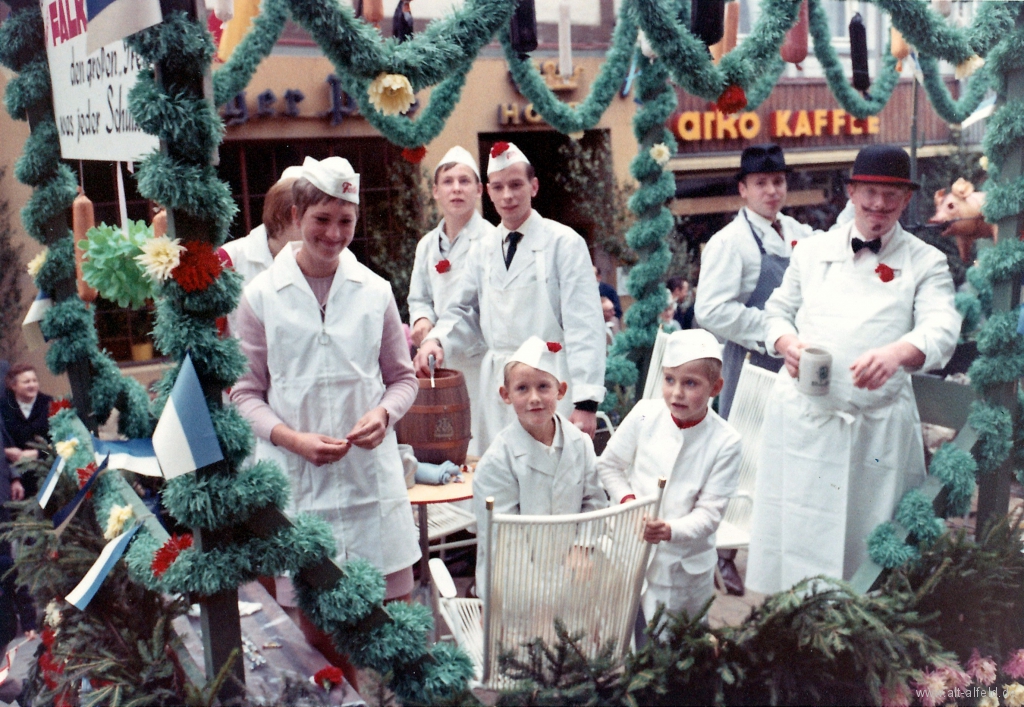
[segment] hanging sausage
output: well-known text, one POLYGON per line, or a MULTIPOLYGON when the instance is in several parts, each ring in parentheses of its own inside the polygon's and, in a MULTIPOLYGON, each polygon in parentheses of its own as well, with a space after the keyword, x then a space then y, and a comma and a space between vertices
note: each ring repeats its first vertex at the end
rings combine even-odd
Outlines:
POLYGON ((870 80, 867 48, 866 29, 860 13, 856 13, 851 20, 849 26, 849 33, 851 52, 851 60, 853 72, 852 83, 853 87, 859 91, 866 92, 870 87, 870 80))
POLYGON ((809 19, 808 0, 802 0, 795 23, 788 31, 780 51, 781 56, 784 61, 798 65, 806 59, 808 52, 808 35, 809 19))
POLYGON ((890 31, 890 49, 892 56, 897 59, 896 70, 897 73, 902 72, 902 61, 909 56, 910 50, 910 46, 899 31, 893 26, 890 31))
POLYGON ((536 14, 534 0, 519 0, 514 13, 511 19, 510 32, 511 43, 514 50, 522 56, 534 51, 538 46, 536 14))
POLYGON ((691 16, 690 31, 704 42, 709 47, 722 39, 724 34, 724 22, 725 0, 691 0, 691 16))
POLYGON ((97 290, 89 286, 84 279, 82 267, 84 252, 79 244, 81 240, 85 239, 88 231, 95 226, 95 221, 93 204, 79 187, 79 195, 73 200, 72 217, 77 289, 78 295, 84 302, 94 302, 98 295, 97 290))
POLYGON ((739 2, 735 0, 725 6, 724 34, 721 40, 710 47, 710 51, 716 64, 722 57, 734 49, 737 43, 737 37, 739 17, 739 2))

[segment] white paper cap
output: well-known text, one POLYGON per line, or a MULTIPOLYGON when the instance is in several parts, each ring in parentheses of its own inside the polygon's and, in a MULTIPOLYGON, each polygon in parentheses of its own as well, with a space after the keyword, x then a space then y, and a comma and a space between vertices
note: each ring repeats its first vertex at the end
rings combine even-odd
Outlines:
POLYGON ((560 381, 559 377, 559 368, 557 362, 557 357, 563 346, 556 342, 546 342, 536 336, 530 336, 510 358, 506 366, 515 362, 522 363, 550 374, 560 381))
POLYGON ((695 360, 709 358, 722 361, 722 347, 712 333, 701 329, 679 330, 670 335, 664 353, 662 363, 662 367, 676 367, 695 360))
POLYGON ((309 181, 316 187, 330 196, 356 204, 359 204, 359 175, 355 172, 348 160, 340 157, 331 157, 318 161, 310 157, 306 157, 303 163, 301 176, 309 181))
POLYGON ((514 144, 506 142, 499 142, 494 144, 490 150, 487 171, 488 176, 494 173, 502 170, 514 164, 519 163, 530 164, 524 153, 514 144))
POLYGON ((471 169, 477 177, 478 181, 480 178, 480 172, 476 161, 470 153, 464 148, 460 146, 454 146, 444 155, 435 170, 434 175, 436 180, 437 174, 437 170, 443 165, 454 163, 465 165, 471 169))
POLYGON ((296 179, 303 176, 303 166, 294 165, 286 168, 281 175, 279 182, 290 179, 296 179))

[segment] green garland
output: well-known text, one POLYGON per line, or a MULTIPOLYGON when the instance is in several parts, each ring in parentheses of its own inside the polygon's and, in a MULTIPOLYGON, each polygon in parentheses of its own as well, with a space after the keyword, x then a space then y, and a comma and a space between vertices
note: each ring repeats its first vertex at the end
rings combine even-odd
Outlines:
MULTIPOLYGON (((605 378, 609 390, 623 389, 636 383, 638 372, 635 362, 653 347, 658 328, 658 316, 666 307, 665 292, 662 280, 671 260, 671 254, 665 238, 673 229, 673 220, 665 204, 675 194, 675 179, 649 154, 652 147, 663 143, 672 154, 676 147, 675 140, 664 126, 677 104, 675 92, 668 84, 668 67, 659 59, 649 60, 636 52, 641 71, 636 83, 636 95, 641 104, 634 117, 633 130, 639 146, 638 153, 631 162, 631 173, 639 186, 629 201, 629 207, 639 218, 626 234, 626 244, 640 256, 640 260, 631 270, 628 281, 628 290, 635 300, 625 315, 627 328, 616 336, 607 356, 605 378)), ((603 404, 605 410, 614 409, 619 403, 616 395, 610 392, 603 404)))
POLYGON ((951 124, 960 124, 977 109, 990 87, 989 75, 990 71, 988 64, 980 68, 972 78, 966 91, 960 99, 954 101, 940 73, 938 61, 932 57, 919 55, 918 59, 923 75, 923 84, 931 104, 938 115, 951 124))
POLYGON ((570 107, 557 98, 542 78, 531 59, 519 56, 513 49, 508 29, 503 29, 499 35, 512 76, 521 93, 532 101, 534 108, 554 130, 567 134, 591 129, 597 124, 629 72, 637 36, 637 26, 631 15, 631 4, 624 1, 620 10, 608 53, 597 77, 591 86, 588 96, 576 108, 570 107))

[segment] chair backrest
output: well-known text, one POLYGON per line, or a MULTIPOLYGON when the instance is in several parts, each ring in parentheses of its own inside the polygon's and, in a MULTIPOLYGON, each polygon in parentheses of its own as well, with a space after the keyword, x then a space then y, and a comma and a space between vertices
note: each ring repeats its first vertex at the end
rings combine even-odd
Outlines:
POLYGON ((642 399, 651 399, 661 396, 662 372, 662 362, 667 342, 670 335, 659 328, 657 333, 645 382, 642 399))
POLYGON ((744 361, 728 420, 741 436, 742 446, 739 480, 737 490, 739 496, 746 496, 746 499, 733 497, 722 519, 745 531, 750 527, 753 494, 755 485, 765 407, 776 380, 777 374, 744 361))
POLYGON ((663 486, 658 495, 605 509, 581 514, 550 516, 492 515, 486 540, 489 544, 487 594, 484 603, 484 638, 482 684, 489 689, 504 689, 513 683, 497 669, 500 654, 510 651, 522 660, 528 655, 524 645, 538 637, 551 646, 556 642, 555 619, 560 619, 571 635, 582 634, 580 645, 587 658, 595 658, 605 646, 612 645, 616 660, 625 655, 633 629, 651 545, 643 540, 643 518, 657 515, 663 486))

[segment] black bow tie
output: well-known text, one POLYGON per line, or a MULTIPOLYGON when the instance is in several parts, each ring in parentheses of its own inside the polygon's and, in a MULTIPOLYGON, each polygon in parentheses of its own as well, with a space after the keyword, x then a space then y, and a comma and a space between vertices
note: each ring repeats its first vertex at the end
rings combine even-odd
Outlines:
POLYGON ((865 247, 877 255, 881 248, 881 238, 867 241, 854 237, 851 242, 852 249, 855 254, 865 247))

